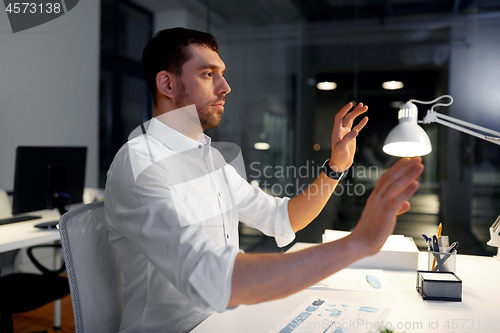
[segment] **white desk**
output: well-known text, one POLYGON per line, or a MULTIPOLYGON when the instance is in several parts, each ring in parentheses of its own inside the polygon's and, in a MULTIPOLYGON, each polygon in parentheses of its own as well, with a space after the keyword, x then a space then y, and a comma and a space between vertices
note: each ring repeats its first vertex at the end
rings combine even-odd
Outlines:
MULTIPOLYGON (((462 279, 462 302, 424 301, 415 290, 416 280, 416 272, 410 272, 384 271, 389 281, 397 292, 390 293, 360 292, 320 289, 307 289, 283 299, 249 306, 240 306, 233 310, 229 310, 223 313, 214 313, 191 332, 196 333, 223 332, 254 333, 266 333, 311 296, 350 301, 377 307, 388 307, 392 309, 385 322, 390 323, 395 332, 457 332, 500 332, 500 261, 496 261, 490 257, 485 257, 457 255, 457 275, 462 279)), ((427 253, 419 252, 419 269, 426 269, 427 263, 427 253)))
POLYGON ((35 228, 34 225, 45 222, 59 220, 60 215, 57 209, 45 210, 30 213, 26 215, 38 215, 43 217, 39 219, 8 224, 0 226, 0 253, 46 243, 51 243, 60 239, 59 230, 57 229, 43 229, 35 228))

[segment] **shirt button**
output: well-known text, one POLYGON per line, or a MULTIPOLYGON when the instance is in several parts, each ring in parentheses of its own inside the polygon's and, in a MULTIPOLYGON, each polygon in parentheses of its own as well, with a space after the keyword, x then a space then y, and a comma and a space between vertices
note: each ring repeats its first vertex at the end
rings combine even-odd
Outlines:
POLYGON ((229 234, 227 234, 227 238, 229 239, 229 234))
POLYGON ((202 147, 201 143, 199 146, 198 144, 198 148, 202 148, 202 147))
POLYGON ((218 193, 218 196, 221 197, 221 193, 218 193))

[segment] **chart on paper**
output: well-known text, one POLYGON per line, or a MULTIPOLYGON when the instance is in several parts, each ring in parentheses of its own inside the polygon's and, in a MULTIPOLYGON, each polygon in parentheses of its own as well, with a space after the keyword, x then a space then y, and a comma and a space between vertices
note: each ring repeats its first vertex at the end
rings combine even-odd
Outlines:
POLYGON ((311 297, 305 302, 291 313, 272 329, 267 333, 339 333, 368 332, 379 331, 383 326, 384 321, 390 312, 389 308, 379 308, 363 305, 358 303, 315 297, 311 297))

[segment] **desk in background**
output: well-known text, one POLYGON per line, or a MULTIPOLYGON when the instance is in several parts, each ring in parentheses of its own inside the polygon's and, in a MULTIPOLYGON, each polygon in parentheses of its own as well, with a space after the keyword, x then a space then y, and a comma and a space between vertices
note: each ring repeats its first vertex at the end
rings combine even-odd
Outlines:
MULTIPOLYGON (((26 221, 3 225, 0 225, 0 253, 18 249, 27 248, 31 246, 51 243, 60 240, 59 229, 39 229, 34 227, 36 224, 53 221, 57 221, 61 218, 58 209, 48 209, 25 214, 30 215, 42 216, 41 219, 26 221)), ((83 195, 83 204, 85 204, 103 199, 104 190, 96 188, 85 188, 83 195)), ((68 206, 68 210, 74 209, 82 205, 82 202, 68 206)), ((11 210, 9 206, 7 214, 10 214, 11 210)), ((6 196, 0 200, 8 200, 6 196)), ((2 202, 4 205, 9 203, 2 202)))
MULTIPOLYGON (((26 215, 33 215, 42 216, 42 218, 33 220, 8 224, 4 225, 0 225, 0 254, 6 252, 28 248, 35 245, 50 244, 60 240, 59 229, 40 229, 34 227, 36 224, 46 222, 59 220, 60 215, 57 209, 32 212, 26 215)), ((40 272, 31 262, 28 258, 25 250, 22 250, 18 255, 16 263, 12 262, 8 263, 6 267, 2 267, 2 274, 6 274, 15 271, 29 272, 39 274, 40 272)), ((37 251, 36 258, 47 267, 58 267, 61 259, 59 251, 54 249, 42 249, 43 251, 37 251)))
MULTIPOLYGON (((416 281, 416 271, 392 271, 384 270, 385 275, 396 291, 392 293, 384 293, 334 290, 322 289, 307 289, 283 299, 247 306, 243 305, 223 313, 215 313, 210 316, 191 332, 196 333, 223 332, 254 333, 266 333, 311 296, 355 302, 380 308, 387 307, 392 310, 384 323, 390 323, 395 332, 451 332, 455 333, 464 332, 500 332, 500 262, 488 257, 457 255, 457 274, 462 281, 462 302, 423 301, 415 289, 416 281)), ((419 252, 419 269, 427 270, 427 252, 419 252)))
POLYGON ((45 210, 30 213, 29 215, 37 215, 43 217, 40 219, 14 223, 0 226, 0 253, 42 244, 51 243, 60 239, 59 230, 57 229, 39 229, 34 227, 35 225, 40 223, 59 220, 60 215, 57 209, 45 210))

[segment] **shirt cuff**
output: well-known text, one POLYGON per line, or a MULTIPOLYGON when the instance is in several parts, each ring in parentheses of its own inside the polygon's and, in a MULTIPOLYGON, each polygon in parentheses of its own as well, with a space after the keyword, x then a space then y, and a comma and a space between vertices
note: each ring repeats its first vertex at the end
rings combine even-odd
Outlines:
POLYGON ((288 205, 290 198, 284 196, 280 201, 276 214, 278 214, 274 220, 276 221, 275 226, 275 239, 278 247, 283 247, 291 243, 295 239, 296 235, 291 226, 288 211, 288 205))
POLYGON ((213 310, 219 312, 226 310, 231 295, 232 279, 234 264, 236 255, 242 251, 233 246, 225 246, 214 251, 206 251, 201 259, 196 266, 189 279, 190 283, 197 292, 210 307, 213 310))

